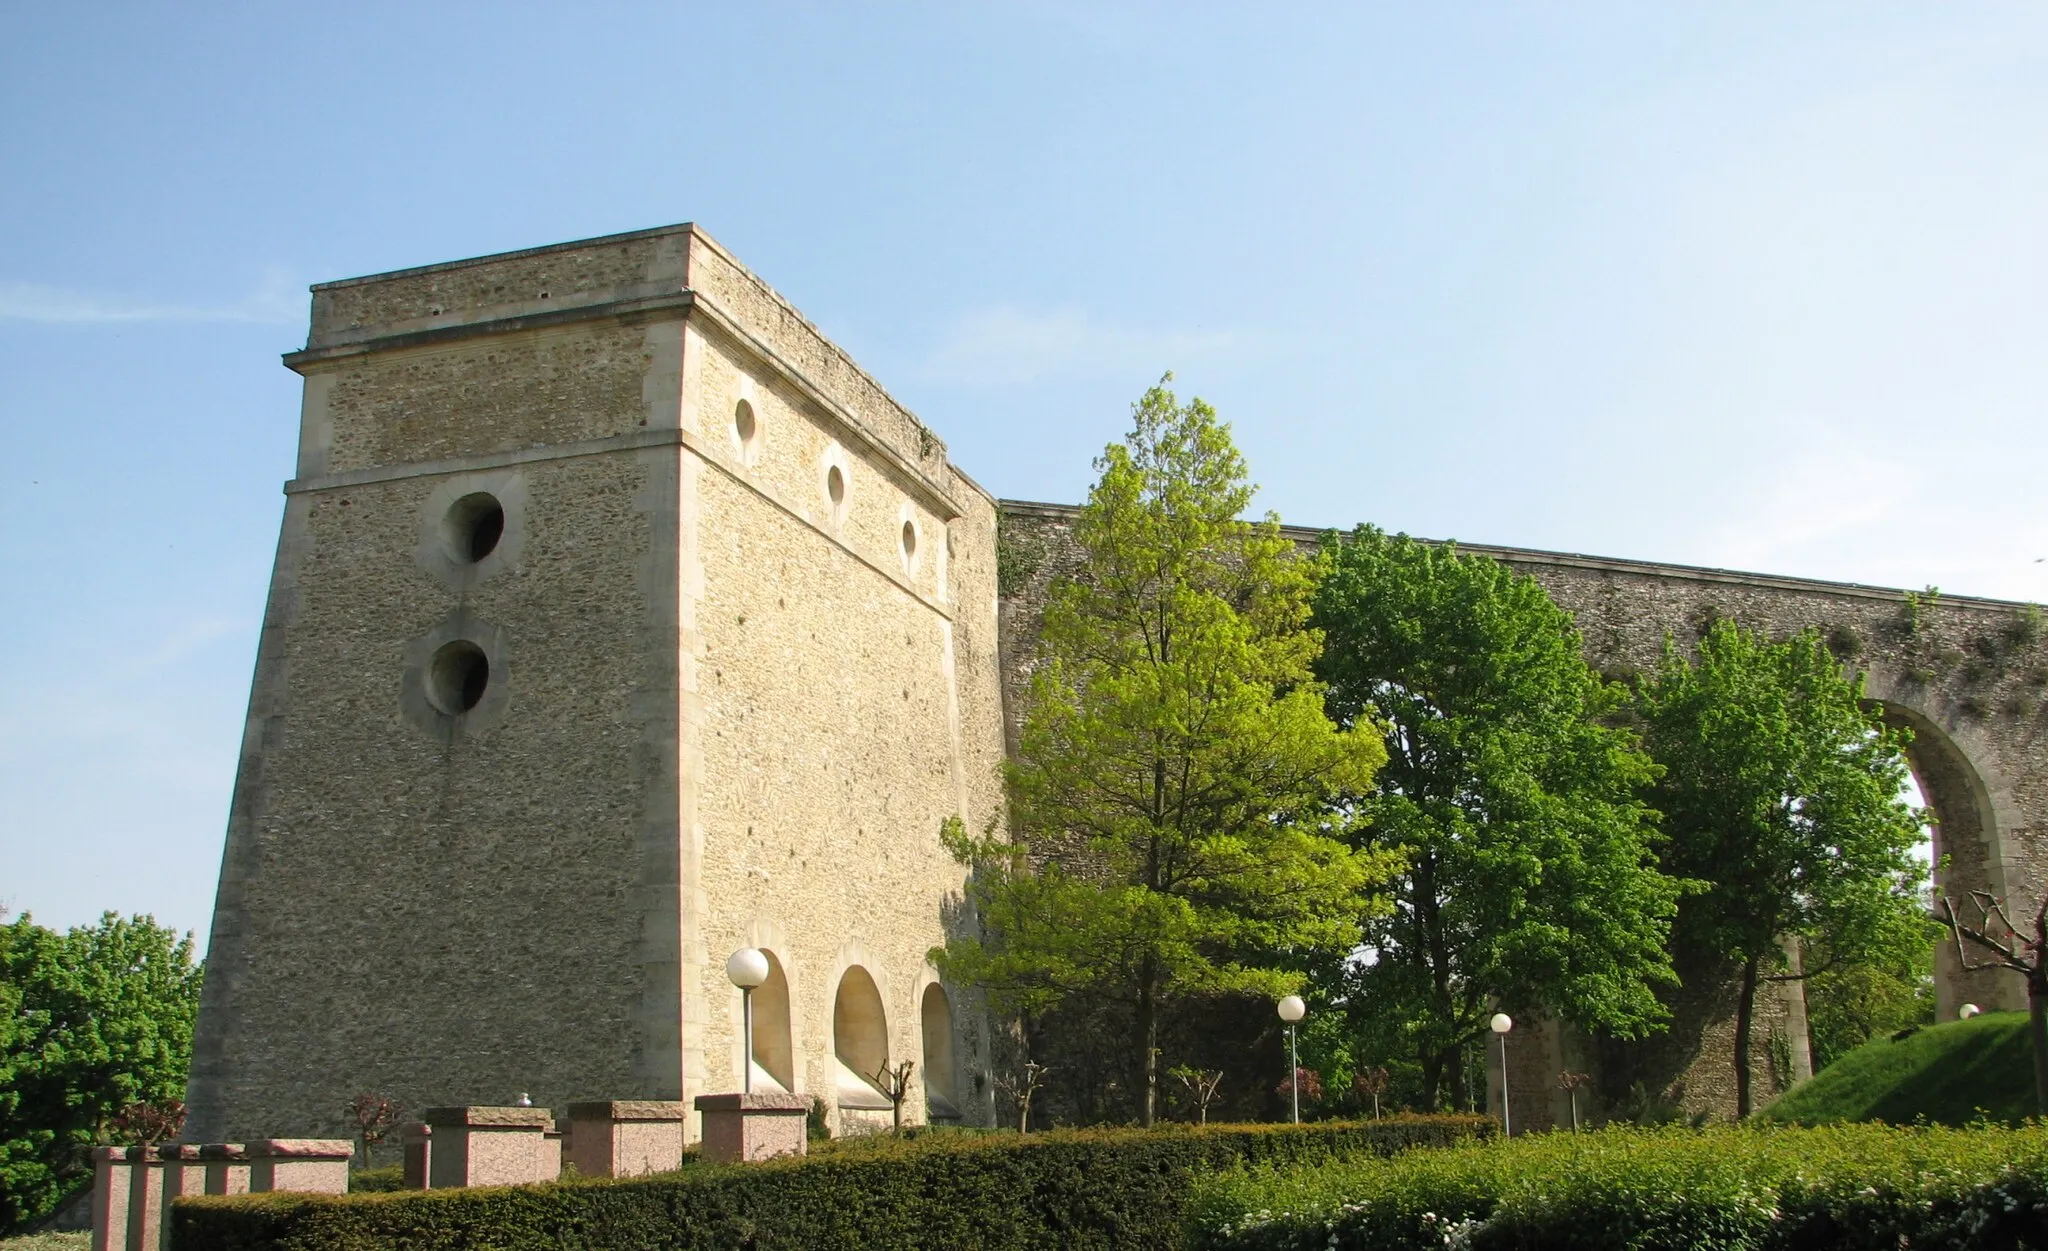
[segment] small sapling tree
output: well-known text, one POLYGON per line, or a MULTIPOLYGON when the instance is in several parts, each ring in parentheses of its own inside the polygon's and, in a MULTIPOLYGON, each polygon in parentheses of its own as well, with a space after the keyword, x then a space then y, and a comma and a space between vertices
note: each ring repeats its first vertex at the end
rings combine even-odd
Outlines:
POLYGON ((182 1101, 171 1099, 158 1102, 135 1102, 124 1107, 114 1118, 112 1123, 113 1135, 118 1143, 152 1145, 173 1139, 181 1132, 186 1116, 186 1107, 182 1101))
POLYGON ((1952 899, 1942 898, 1945 920, 1961 966, 1966 970, 1997 968, 2018 972, 2024 977, 2028 995, 2029 1031, 2038 1113, 2048 1118, 2048 896, 2043 899, 2027 934, 2014 924, 2004 902, 1988 892, 1971 891, 1971 918, 1966 921, 1959 914, 1952 899), (1972 962, 1968 956, 1971 950, 1990 954, 1989 961, 1972 962))
POLYGON ((1225 1074, 1222 1070, 1200 1070, 1184 1065, 1169 1069, 1170 1075, 1180 1082, 1186 1090, 1188 1100, 1196 1109, 1199 1125, 1206 1125, 1207 1112, 1215 1099, 1225 1074))
POLYGON ((381 1143, 398 1121, 402 1109, 396 1102, 368 1092, 362 1092, 353 1097, 344 1110, 357 1128, 357 1139, 362 1151, 363 1168, 367 1169, 373 1166, 372 1153, 374 1147, 381 1143))
POLYGON ((893 1066, 882 1064, 871 1077, 878 1089, 891 1101, 892 1111, 893 1133, 900 1137, 903 1127, 903 1107, 911 1087, 911 1076, 915 1067, 914 1062, 906 1059, 893 1066))
POLYGON ((998 1075, 995 1080, 998 1092, 1012 1099, 1018 1107, 1018 1124, 1020 1134, 1027 1133, 1031 1106, 1034 1095, 1043 1084, 1050 1067, 1036 1062, 1026 1061, 1021 1072, 1014 1075, 998 1075))
POLYGON ((1572 1127, 1575 1132, 1580 1129, 1579 1091, 1590 1083, 1590 1074, 1567 1071, 1560 1072, 1559 1089, 1568 1093, 1572 1127))
POLYGON ((1353 1085, 1362 1102, 1369 1100, 1375 1121, 1381 1117, 1380 1100, 1390 1086, 1390 1073, 1385 1067, 1374 1066, 1359 1070, 1354 1074, 1353 1085))

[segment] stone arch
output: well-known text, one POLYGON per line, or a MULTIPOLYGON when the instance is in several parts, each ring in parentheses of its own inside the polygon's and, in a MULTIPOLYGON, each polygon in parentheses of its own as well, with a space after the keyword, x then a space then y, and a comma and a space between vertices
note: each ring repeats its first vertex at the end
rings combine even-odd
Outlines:
POLYGON ((764 947, 769 965, 769 978, 753 992, 753 1030, 751 1062, 754 1089, 779 1089, 787 1093, 796 1089, 789 983, 782 962, 774 952, 764 947))
MULTIPOLYGON (((1909 730, 1914 738, 1907 751, 1908 764, 1933 817, 1935 885, 1952 898, 1962 899, 1975 889, 2006 898, 2009 887, 2007 838, 2021 826, 2016 804, 1995 767, 1991 747, 1955 709, 1935 704, 1924 686, 1881 667, 1866 676, 1866 694, 1888 724, 1909 730)), ((2017 1009, 2024 1006, 2024 988, 2017 975, 1987 970, 1963 971, 1951 943, 1937 945, 1935 978, 1937 1020, 1953 1020, 1961 1004, 1971 1001, 1986 1009, 2017 1009)))
POLYGON ((954 1043, 955 1031, 951 1001, 943 985, 934 980, 923 988, 919 1004, 925 1095, 930 1118, 936 1120, 961 1120, 963 1102, 959 1091, 958 1068, 954 1043))
POLYGON ((888 1108, 892 1105, 876 1086, 873 1075, 888 1065, 890 1058, 888 1022, 882 996, 875 980, 865 967, 854 963, 842 972, 834 998, 832 1019, 834 1060, 836 1068, 837 1103, 840 1108, 888 1108))

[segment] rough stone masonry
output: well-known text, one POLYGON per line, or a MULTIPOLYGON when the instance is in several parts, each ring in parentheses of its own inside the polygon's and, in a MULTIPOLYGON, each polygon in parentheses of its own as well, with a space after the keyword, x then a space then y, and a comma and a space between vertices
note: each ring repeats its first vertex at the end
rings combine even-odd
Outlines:
MULTIPOLYGON (((286 500, 225 846, 188 1103, 193 1141, 345 1133, 344 1102, 369 1090, 408 1106, 682 1099, 741 1087, 815 1094, 843 1129, 888 1121, 876 1074, 902 1058, 917 1061, 909 1114, 987 1123, 993 1115, 990 1023, 968 989, 943 985, 925 957, 957 923, 962 874, 937 837, 951 815, 977 830, 1000 814, 999 768, 1047 584, 1070 557, 1071 509, 997 502, 948 459, 945 444, 780 297, 701 231, 688 224, 317 285, 307 346, 284 358, 304 379, 299 455, 286 500), (751 1055, 743 1056, 740 995, 721 974, 726 955, 749 944, 770 953, 751 1055)), ((1509 549, 1477 548, 1537 577, 1577 616, 1592 660, 1613 672, 1651 664, 1667 630, 1686 640, 1714 613, 1778 631, 1821 626, 1888 715, 1916 729, 1914 764, 1938 817, 1950 887, 2039 892, 2048 764, 2040 739, 2048 651, 2024 606, 1947 597, 1928 606, 1897 591, 1509 549)), ((2018 984, 1943 968, 1941 1008, 2015 1003, 2018 984)))

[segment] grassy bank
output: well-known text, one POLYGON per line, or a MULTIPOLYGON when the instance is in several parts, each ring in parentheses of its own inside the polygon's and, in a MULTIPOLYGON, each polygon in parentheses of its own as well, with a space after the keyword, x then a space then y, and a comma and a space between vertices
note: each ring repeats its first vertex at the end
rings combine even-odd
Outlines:
POLYGON ((1907 1125, 1920 1118, 1935 1124, 1962 1126, 1981 1116, 2011 1125, 2036 1113, 2026 1014, 2007 1012, 1921 1028, 1897 1038, 1883 1037, 1856 1048, 1771 1105, 1762 1116, 1782 1123, 1813 1124, 1875 1120, 1907 1125))

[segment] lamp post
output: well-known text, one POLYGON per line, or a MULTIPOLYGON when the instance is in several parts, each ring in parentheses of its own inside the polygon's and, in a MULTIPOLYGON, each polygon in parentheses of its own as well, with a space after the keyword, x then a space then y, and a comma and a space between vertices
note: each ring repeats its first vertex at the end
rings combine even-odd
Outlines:
POLYGON ((1305 1016, 1306 1009, 1304 1000, 1298 995, 1288 995, 1280 1000, 1277 1006, 1279 1018, 1288 1025, 1290 1071, 1289 1086, 1292 1097, 1292 1122, 1298 1124, 1300 1120, 1299 1097, 1299 1081, 1300 1073, 1296 1037, 1296 1026, 1305 1016))
POLYGON ((743 1093, 751 1093, 752 1047, 752 1031, 751 992, 766 981, 770 971, 767 956, 757 948, 748 947, 737 950, 728 958, 725 968, 729 980, 743 992, 743 1028, 744 1032, 742 1066, 743 1093))
POLYGON ((1509 1110, 1508 1071, 1506 1056, 1506 1038, 1513 1025, 1511 1018, 1505 1013, 1496 1013, 1489 1022, 1490 1030, 1500 1039, 1502 1114, 1503 1137, 1511 1137, 1511 1126, 1509 1110))

